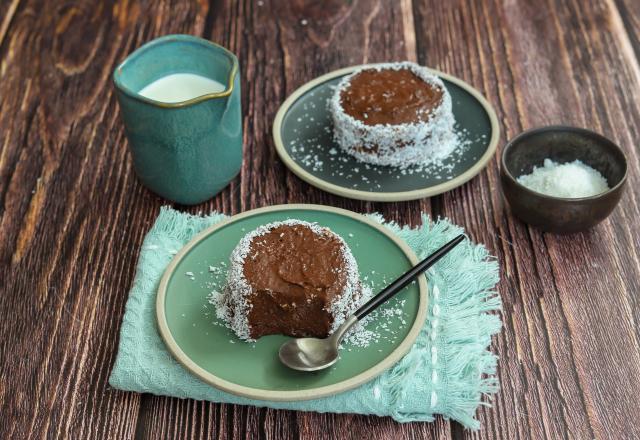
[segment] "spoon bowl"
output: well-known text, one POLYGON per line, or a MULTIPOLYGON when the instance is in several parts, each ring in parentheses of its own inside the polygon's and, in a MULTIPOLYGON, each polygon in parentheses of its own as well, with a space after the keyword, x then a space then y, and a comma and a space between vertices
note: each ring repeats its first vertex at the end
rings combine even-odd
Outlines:
POLYGON ((284 362, 291 368, 302 371, 314 371, 327 368, 337 362, 339 357, 337 348, 332 342, 331 338, 324 339, 314 338, 300 338, 298 339, 293 339, 282 345, 279 352, 280 359, 284 362))
POLYGON ((302 371, 315 371, 327 368, 336 363, 339 358, 339 346, 342 339, 349 328, 358 321, 357 317, 352 315, 331 335, 324 339, 308 337, 292 339, 283 344, 279 350, 279 356, 281 361, 290 368, 302 371))

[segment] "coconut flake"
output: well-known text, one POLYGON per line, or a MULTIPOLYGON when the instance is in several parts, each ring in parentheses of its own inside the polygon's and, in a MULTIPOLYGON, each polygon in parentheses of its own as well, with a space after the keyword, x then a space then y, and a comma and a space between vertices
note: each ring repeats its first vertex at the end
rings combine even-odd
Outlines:
POLYGON ((598 171, 578 160, 571 162, 560 164, 548 158, 545 159, 542 167, 534 167, 532 173, 518 177, 517 181, 530 189, 539 193, 556 197, 573 198, 589 197, 603 192, 609 189, 607 181, 598 171))

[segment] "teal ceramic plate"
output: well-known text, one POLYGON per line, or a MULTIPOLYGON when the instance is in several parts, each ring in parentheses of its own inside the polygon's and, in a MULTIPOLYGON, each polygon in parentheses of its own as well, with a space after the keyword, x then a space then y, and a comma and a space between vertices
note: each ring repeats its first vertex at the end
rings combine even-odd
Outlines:
POLYGON ((165 272, 159 287, 156 307, 159 330, 167 346, 176 359, 191 372, 206 382, 225 391, 249 398, 271 400, 306 400, 334 394, 357 386, 375 377, 396 363, 410 348, 424 323, 427 307, 427 285, 423 276, 381 307, 397 313, 377 313, 366 326, 378 336, 379 342, 363 347, 347 344, 338 363, 332 368, 319 372, 307 373, 291 370, 282 365, 277 357, 278 347, 289 338, 278 335, 266 336, 253 343, 242 342, 217 319, 213 306, 209 304, 207 298, 211 291, 223 286, 229 254, 244 235, 262 224, 292 218, 315 222, 332 229, 347 241, 358 263, 362 281, 377 291, 403 273, 417 262, 417 258, 404 242, 382 226, 358 214, 345 210, 315 205, 282 205, 250 211, 233 217, 202 232, 177 254, 165 272), (382 314, 394 316, 382 318, 382 314))
POLYGON ((491 106, 479 92, 462 80, 435 70, 430 71, 442 79, 451 95, 457 131, 462 141, 462 146, 445 160, 442 167, 401 170, 392 167, 365 165, 341 150, 332 138, 332 124, 327 104, 334 88, 342 78, 361 66, 353 66, 326 74, 306 84, 297 90, 283 103, 276 116, 273 128, 274 139, 277 152, 288 168, 305 181, 328 192, 355 199, 386 202, 419 199, 443 193, 463 184, 479 173, 486 165, 495 152, 499 136, 499 128, 495 112, 491 106))

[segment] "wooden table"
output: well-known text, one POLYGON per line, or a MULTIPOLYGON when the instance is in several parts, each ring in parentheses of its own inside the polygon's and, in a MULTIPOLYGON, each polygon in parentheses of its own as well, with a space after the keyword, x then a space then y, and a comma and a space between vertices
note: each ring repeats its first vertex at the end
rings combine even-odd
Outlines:
POLYGON ((640 204, 639 187, 640 95, 640 2, 634 0, 564 1, 492 0, 442 1, 436 0, 296 2, 283 1, 153 1, 83 2, 79 1, 1 0, 0 15, 0 438, 271 438, 565 438, 586 439, 640 438, 640 204), (379 212, 403 224, 417 224, 421 212, 448 217, 489 248, 500 261, 504 328, 491 347, 500 355, 499 372, 502 389, 489 408, 478 410, 483 429, 475 434, 441 418, 434 423, 399 424, 388 418, 291 412, 198 402, 115 391, 106 383, 116 352, 120 322, 142 240, 165 201, 146 190, 135 178, 110 78, 113 67, 140 44, 169 32, 202 35, 237 52, 241 64, 244 120, 244 164, 240 176, 213 201, 183 210, 233 214, 257 207, 288 202, 328 204, 361 212, 379 212), (426 200, 389 204, 360 202, 329 195, 302 182, 283 166, 272 147, 271 124, 278 107, 291 92, 310 79, 337 68, 359 63, 410 59, 459 76, 481 90, 497 109, 503 141, 530 127, 562 123, 592 128, 619 142, 628 154, 630 169, 627 191, 612 217, 589 232, 571 236, 545 235, 513 218, 501 198, 497 158, 475 179, 454 191, 426 200))

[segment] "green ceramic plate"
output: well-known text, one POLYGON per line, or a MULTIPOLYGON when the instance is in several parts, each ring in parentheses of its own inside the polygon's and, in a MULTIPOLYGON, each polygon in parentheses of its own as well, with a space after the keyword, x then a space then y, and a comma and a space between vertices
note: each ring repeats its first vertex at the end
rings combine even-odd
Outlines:
POLYGON ((463 146, 446 159, 442 168, 400 171, 396 168, 363 164, 341 150, 332 139, 332 123, 326 103, 341 78, 362 66, 353 66, 326 74, 306 84, 297 90, 286 100, 277 113, 273 128, 274 139, 277 152, 288 168, 305 181, 328 192, 355 199, 386 202, 419 199, 443 193, 463 184, 479 173, 494 154, 499 137, 499 127, 494 110, 478 91, 460 79, 435 70, 430 70, 443 80, 452 97, 457 132, 463 141, 463 146))
POLYGON ((312 373, 297 372, 281 365, 277 356, 278 348, 288 338, 278 335, 264 337, 253 343, 242 342, 216 318, 213 307, 206 298, 213 289, 219 289, 224 282, 226 264, 232 250, 246 233, 265 223, 292 218, 315 222, 332 229, 346 240, 358 262, 361 278, 376 291, 403 273, 418 261, 405 243, 380 225, 358 214, 345 210, 315 205, 283 205, 250 211, 233 217, 202 232, 178 253, 165 272, 159 287, 156 308, 160 333, 175 358, 202 380, 225 391, 250 398, 274 400, 306 400, 334 394, 357 386, 371 379, 390 367, 408 351, 424 323, 427 307, 427 286, 423 276, 381 307, 396 311, 401 310, 401 315, 383 319, 380 312, 366 327, 379 335, 379 342, 363 347, 348 345, 341 353, 341 360, 329 370, 312 373))

